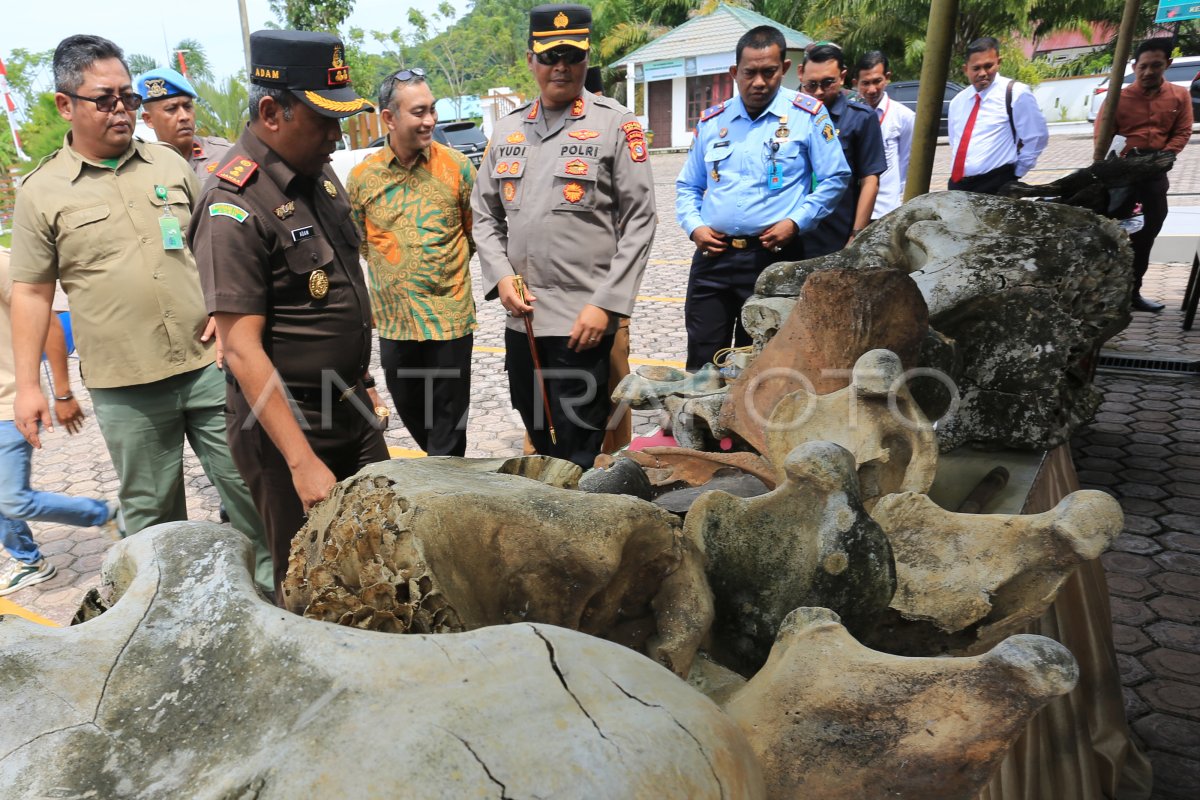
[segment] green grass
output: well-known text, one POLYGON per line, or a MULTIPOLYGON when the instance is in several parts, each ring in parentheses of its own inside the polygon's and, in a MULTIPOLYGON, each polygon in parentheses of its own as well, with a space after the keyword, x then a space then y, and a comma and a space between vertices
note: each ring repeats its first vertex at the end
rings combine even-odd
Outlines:
POLYGON ((11 239, 12 237, 10 233, 0 234, 0 247, 4 247, 7 248, 11 247, 11 239))

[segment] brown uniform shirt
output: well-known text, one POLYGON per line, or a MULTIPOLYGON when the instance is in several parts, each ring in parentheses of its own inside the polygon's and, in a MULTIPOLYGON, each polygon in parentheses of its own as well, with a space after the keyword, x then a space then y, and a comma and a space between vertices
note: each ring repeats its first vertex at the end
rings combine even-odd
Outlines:
POLYGON ((299 175, 247 128, 201 197, 188 236, 198 265, 208 311, 266 317, 263 346, 288 388, 321 389, 324 370, 331 370, 351 386, 368 368, 371 344, 370 304, 358 255, 360 239, 352 219, 346 193, 329 166, 318 180, 299 175))
POLYGON ((213 136, 205 137, 198 135, 194 137, 192 152, 188 162, 202 183, 225 162, 225 157, 234 144, 223 138, 213 136))
MULTIPOLYGON (((631 315, 657 224, 653 180, 641 127, 632 113, 613 100, 586 92, 552 121, 547 119, 538 102, 520 108, 497 122, 472 195, 475 238, 487 299, 496 296, 496 285, 504 276, 520 273, 537 299, 532 317, 536 336, 568 336, 580 311, 589 303, 612 313, 607 333, 617 330, 617 317, 631 315)), ((524 320, 508 317, 507 328, 523 332, 524 320)))
POLYGON ((12 280, 27 283, 51 283, 59 279, 70 300, 73 331, 80 357, 84 383, 90 388, 114 388, 146 384, 201 368, 215 361, 212 344, 198 341, 208 320, 194 260, 186 247, 166 251, 159 221, 168 209, 186 231, 193 202, 199 193, 197 179, 177 152, 168 145, 135 140, 114 167, 86 160, 69 146, 69 134, 63 148, 45 160, 25 178, 17 195, 12 246, 12 280), (162 187, 166 200, 159 197, 155 187, 162 187))

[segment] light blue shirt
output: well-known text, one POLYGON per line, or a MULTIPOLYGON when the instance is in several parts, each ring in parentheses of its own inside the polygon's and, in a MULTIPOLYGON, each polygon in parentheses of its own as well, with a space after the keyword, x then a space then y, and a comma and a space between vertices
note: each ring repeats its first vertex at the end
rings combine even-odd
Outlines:
POLYGON ((796 93, 781 87, 769 106, 752 121, 740 96, 725 103, 722 111, 698 123, 696 137, 677 181, 676 218, 688 235, 703 224, 722 234, 753 237, 786 217, 794 221, 800 234, 810 231, 833 210, 849 183, 851 173, 833 124, 825 108, 817 100, 802 95, 796 105, 796 93), (782 184, 779 189, 768 187, 773 143, 779 145, 772 155, 782 184), (785 117, 787 131, 784 136, 776 136, 785 117), (812 189, 814 172, 819 183, 812 189), (720 180, 712 177, 715 168, 720 180))

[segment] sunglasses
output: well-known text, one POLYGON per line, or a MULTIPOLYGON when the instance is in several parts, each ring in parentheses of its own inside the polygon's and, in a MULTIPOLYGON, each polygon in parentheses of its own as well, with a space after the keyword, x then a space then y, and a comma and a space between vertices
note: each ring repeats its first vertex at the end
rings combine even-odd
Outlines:
POLYGON ((811 81, 803 82, 802 86, 805 90, 810 92, 818 89, 827 90, 833 86, 839 79, 835 77, 828 77, 819 81, 811 81))
POLYGON ((417 67, 400 70, 392 75, 392 79, 398 82, 408 82, 415 79, 424 79, 428 76, 426 70, 417 67))
POLYGON ((67 92, 63 92, 68 96, 77 100, 85 100, 95 104, 100 113, 112 113, 116 108, 119 100, 127 111, 134 111, 141 107, 142 99, 139 94, 132 92, 119 95, 113 94, 106 94, 95 97, 87 97, 67 92))
POLYGON ((554 66, 560 62, 564 62, 569 65, 576 65, 584 61, 587 55, 586 51, 573 47, 568 47, 535 53, 535 57, 539 64, 546 66, 554 66))

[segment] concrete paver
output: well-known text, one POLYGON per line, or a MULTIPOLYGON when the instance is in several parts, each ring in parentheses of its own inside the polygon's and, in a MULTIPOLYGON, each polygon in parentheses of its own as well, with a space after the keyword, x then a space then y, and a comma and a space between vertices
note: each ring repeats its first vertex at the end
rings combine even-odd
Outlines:
MULTIPOLYGON (((1200 779, 1200 375, 1101 371, 1095 380, 1105 399, 1093 422, 1080 428, 1072 444, 1081 484, 1114 494, 1126 513, 1125 531, 1104 559, 1112 598, 1113 626, 1129 721, 1156 768, 1155 798, 1191 798, 1200 779)), ((632 355, 635 362, 682 365, 685 352, 682 305, 692 248, 674 222, 674 179, 684 158, 680 153, 653 156, 660 225, 632 325, 632 355)), ((498 303, 484 303, 476 285, 480 324, 476 336, 468 456, 497 456, 519 454, 523 434, 520 418, 510 409, 503 366, 503 318, 498 303)), ((98 568, 112 540, 99 528, 82 529, 36 523, 34 533, 60 572, 53 580, 6 598, 57 623, 67 624, 84 592, 98 582, 98 568)), ((1146 281, 1146 295, 1167 301, 1169 309, 1158 315, 1135 314, 1130 326, 1106 345, 1107 353, 1200 361, 1200 326, 1188 334, 1181 330, 1181 303, 1189 264, 1153 265, 1146 281)), ((80 435, 68 436, 60 430, 44 435, 45 448, 34 456, 33 484, 42 490, 112 497, 117 479, 93 419, 80 435)), ((1055 136, 1030 180, 1049 181, 1088 162, 1091 138, 1085 136, 1055 136)), ((1171 174, 1173 205, 1200 205, 1200 146, 1194 138, 1171 174)), ((195 519, 217 520, 218 499, 189 448, 184 459, 189 513, 195 519)), ((393 448, 416 449, 412 438, 394 421, 386 439, 393 448)), ((932 185, 944 186, 949 170, 949 153, 940 147, 932 185)), ((636 431, 645 433, 657 422, 654 414, 635 414, 636 431)), ((86 410, 90 408, 86 390, 77 391, 86 410)), ((376 353, 374 374, 381 376, 376 353)))

